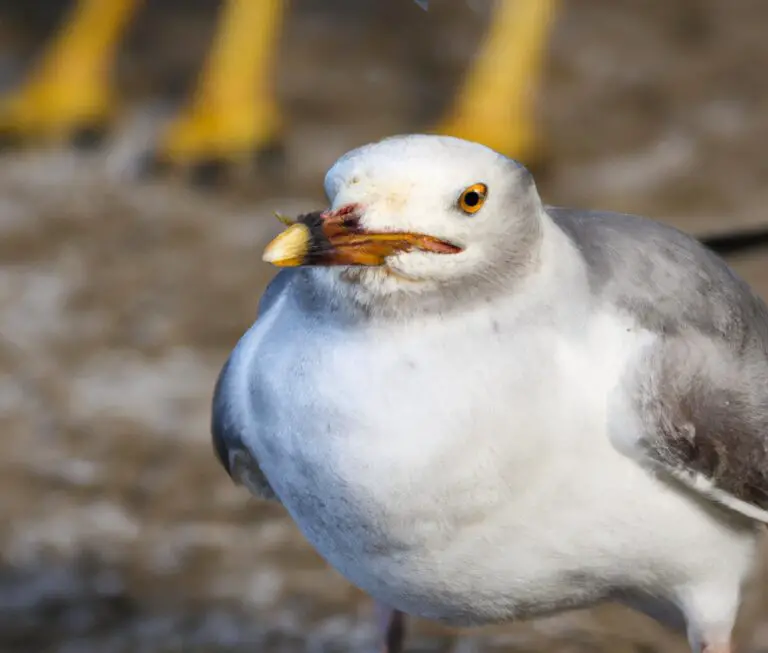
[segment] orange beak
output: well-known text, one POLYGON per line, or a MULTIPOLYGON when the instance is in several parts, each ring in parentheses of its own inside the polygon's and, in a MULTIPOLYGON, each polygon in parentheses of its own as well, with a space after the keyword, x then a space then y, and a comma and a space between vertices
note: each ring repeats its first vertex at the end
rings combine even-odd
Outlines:
POLYGON ((369 232, 360 227, 358 207, 350 204, 336 211, 315 212, 304 215, 269 243, 263 252, 263 260, 279 267, 312 266, 382 266, 388 257, 398 253, 416 250, 444 254, 454 254, 460 252, 461 248, 431 236, 407 232, 369 232))

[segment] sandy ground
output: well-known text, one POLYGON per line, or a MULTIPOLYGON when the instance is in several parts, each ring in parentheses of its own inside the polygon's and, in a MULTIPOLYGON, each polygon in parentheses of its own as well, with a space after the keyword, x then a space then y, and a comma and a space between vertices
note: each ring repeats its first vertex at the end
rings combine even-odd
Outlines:
MULTIPOLYGON (((272 271, 259 262, 261 248, 279 228, 270 212, 293 213, 322 206, 321 181, 326 167, 347 148, 392 133, 424 129, 446 103, 482 34, 486 2, 433 2, 429 14, 399 3, 296 2, 286 28, 279 66, 280 95, 290 122, 286 168, 278 175, 244 177, 231 190, 199 192, 172 180, 137 180, 135 166, 167 113, 165 89, 188 83, 204 51, 213 8, 200 1, 182 17, 152 2, 121 55, 119 80, 132 101, 112 138, 97 152, 8 152, 0 156, 0 523, 0 652, 161 653, 173 651, 360 652, 373 641, 369 602, 317 558, 279 507, 257 503, 231 484, 212 456, 208 431, 210 395, 216 375, 229 350, 252 320, 258 298, 272 271)), ((540 99, 539 117, 553 159, 539 185, 547 202, 640 212, 699 233, 768 222, 767 122, 768 4, 762 0, 571 0, 559 22, 540 99)), ((623 608, 607 606, 525 624, 458 635, 419 621, 409 651, 552 653, 683 653, 684 641, 623 608)), ((2 2, 12 20, 0 23, 6 43, 0 67, 4 79, 13 80, 50 22, 44 10, 30 18, 2 2)), ((742 640, 750 652, 768 651, 768 621, 758 585, 745 610, 742 640)), ((759 252, 733 261, 737 269, 768 297, 768 258, 759 252)))

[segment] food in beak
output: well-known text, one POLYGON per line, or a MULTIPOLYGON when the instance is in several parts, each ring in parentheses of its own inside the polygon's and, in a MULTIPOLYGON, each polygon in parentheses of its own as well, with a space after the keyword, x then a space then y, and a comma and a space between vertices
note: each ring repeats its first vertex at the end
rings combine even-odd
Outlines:
POLYGON ((347 206, 332 212, 316 212, 303 215, 268 244, 263 253, 263 260, 279 267, 352 265, 357 266, 382 266, 387 257, 403 252, 416 250, 444 254, 453 254, 461 251, 460 247, 431 236, 407 232, 372 232, 364 230, 360 225, 356 206, 347 206))

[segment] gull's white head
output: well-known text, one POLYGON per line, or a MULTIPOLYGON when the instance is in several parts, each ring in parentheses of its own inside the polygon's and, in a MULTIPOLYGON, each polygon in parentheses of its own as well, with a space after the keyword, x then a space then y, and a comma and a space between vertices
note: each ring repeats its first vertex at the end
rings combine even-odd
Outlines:
POLYGON ((303 216, 268 246, 263 259, 281 266, 315 266, 325 268, 326 276, 357 298, 371 303, 394 297, 414 296, 423 299, 436 292, 455 294, 456 289, 478 290, 510 276, 522 274, 534 262, 540 237, 543 209, 531 175, 523 166, 482 145, 447 136, 409 135, 390 138, 347 152, 330 168, 325 179, 325 190, 331 205, 327 210, 303 216))

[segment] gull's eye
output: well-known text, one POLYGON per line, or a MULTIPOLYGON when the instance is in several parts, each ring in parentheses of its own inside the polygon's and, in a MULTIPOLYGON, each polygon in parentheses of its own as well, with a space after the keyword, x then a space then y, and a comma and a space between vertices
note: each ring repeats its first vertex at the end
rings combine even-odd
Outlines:
POLYGON ((473 214, 480 210, 486 201, 487 193, 487 186, 482 183, 477 183, 465 189, 459 198, 458 203, 459 208, 465 213, 469 214, 473 214))

